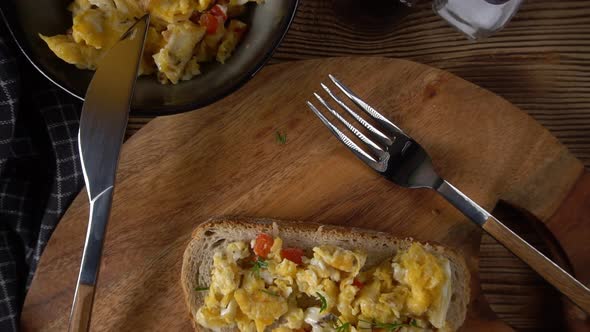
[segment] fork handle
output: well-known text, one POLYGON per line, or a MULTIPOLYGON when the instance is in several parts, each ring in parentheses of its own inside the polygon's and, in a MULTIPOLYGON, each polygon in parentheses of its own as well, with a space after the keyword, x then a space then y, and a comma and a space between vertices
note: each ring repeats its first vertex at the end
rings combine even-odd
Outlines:
POLYGON ((501 222, 472 200, 445 180, 436 190, 454 206, 460 211, 481 227, 488 233, 523 261, 584 311, 590 314, 590 289, 578 281, 571 275, 512 231, 501 222))

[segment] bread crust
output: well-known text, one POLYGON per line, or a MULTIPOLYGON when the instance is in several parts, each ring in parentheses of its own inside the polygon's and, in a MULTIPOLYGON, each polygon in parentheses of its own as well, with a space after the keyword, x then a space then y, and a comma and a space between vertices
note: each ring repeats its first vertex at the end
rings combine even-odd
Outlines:
MULTIPOLYGON (((407 248, 415 241, 410 238, 400 239, 388 233, 364 229, 321 224, 310 222, 227 216, 213 218, 200 224, 192 233, 192 237, 185 250, 184 254, 180 281, 191 320, 196 331, 206 331, 194 321, 197 311, 203 303, 206 292, 199 292, 194 289, 209 284, 213 254, 215 250, 235 241, 249 241, 260 233, 268 233, 282 238, 284 247, 302 247, 308 255, 314 246, 326 244, 336 245, 346 249, 361 249, 368 253, 365 267, 371 267, 396 254, 398 250, 407 248)), ((421 242, 427 251, 446 258, 450 261, 452 274, 452 297, 446 320, 449 328, 456 330, 464 323, 470 296, 470 274, 463 257, 453 250, 437 244, 421 242)), ((232 329, 223 329, 223 331, 235 331, 232 329)))

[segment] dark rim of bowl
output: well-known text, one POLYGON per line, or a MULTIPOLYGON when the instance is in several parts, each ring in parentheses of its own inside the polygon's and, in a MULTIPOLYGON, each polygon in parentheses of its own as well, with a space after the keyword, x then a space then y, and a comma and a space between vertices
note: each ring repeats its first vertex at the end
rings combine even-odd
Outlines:
MULTIPOLYGON (((236 91, 240 88, 261 70, 270 59, 286 35, 293 21, 299 5, 299 0, 293 0, 292 5, 289 9, 290 16, 283 23, 279 28, 282 32, 265 56, 241 79, 224 91, 216 96, 205 98, 197 102, 172 107, 168 106, 163 106, 155 108, 143 109, 131 108, 130 113, 134 116, 148 116, 171 115, 199 109, 226 97, 236 91)), ((12 10, 0 5, 0 14, 13 39, 28 61, 45 77, 55 85, 83 102, 83 97, 66 88, 63 82, 52 77, 47 73, 42 68, 29 53, 27 47, 20 42, 20 32, 15 23, 11 24, 7 18, 5 11, 12 17, 16 17, 12 10)))

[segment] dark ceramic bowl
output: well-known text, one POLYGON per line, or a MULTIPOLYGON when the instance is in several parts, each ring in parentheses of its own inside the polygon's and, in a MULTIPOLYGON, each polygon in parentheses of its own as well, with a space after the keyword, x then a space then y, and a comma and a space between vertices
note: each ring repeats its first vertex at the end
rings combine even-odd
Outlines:
MULTIPOLYGON (((232 93, 254 76, 270 58, 289 28, 298 4, 298 0, 266 0, 264 4, 258 5, 251 4, 247 15, 243 18, 249 26, 249 30, 231 58, 223 65, 216 63, 204 64, 201 69, 202 74, 188 81, 181 82, 176 85, 160 85, 154 76, 143 76, 138 79, 131 109, 133 115, 166 115, 196 109, 212 103, 232 93)), ((65 9, 72 0, 2 0, 0 6, 3 16, 18 44, 27 57, 40 72, 57 85, 82 100, 94 72, 78 69, 74 66, 66 63, 52 53, 37 34, 52 35, 64 33, 72 24, 71 13, 65 9)))

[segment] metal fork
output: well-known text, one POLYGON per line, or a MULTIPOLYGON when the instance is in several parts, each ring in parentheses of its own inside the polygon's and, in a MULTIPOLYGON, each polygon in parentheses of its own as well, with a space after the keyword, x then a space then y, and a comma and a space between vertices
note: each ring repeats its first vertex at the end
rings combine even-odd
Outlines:
POLYGON ((587 313, 590 313, 590 289, 585 286, 540 252, 508 228, 501 222, 435 172, 430 156, 420 145, 396 125, 378 112, 333 76, 329 75, 330 80, 357 106, 369 116, 378 126, 374 126, 365 120, 333 93, 324 83, 320 84, 326 93, 343 109, 368 131, 368 135, 364 134, 344 118, 319 95, 314 93, 319 103, 365 144, 368 150, 361 148, 324 116, 311 102, 307 101, 309 107, 341 142, 366 164, 386 178, 400 186, 410 188, 429 188, 434 190, 472 221, 482 228, 516 255, 587 313))

